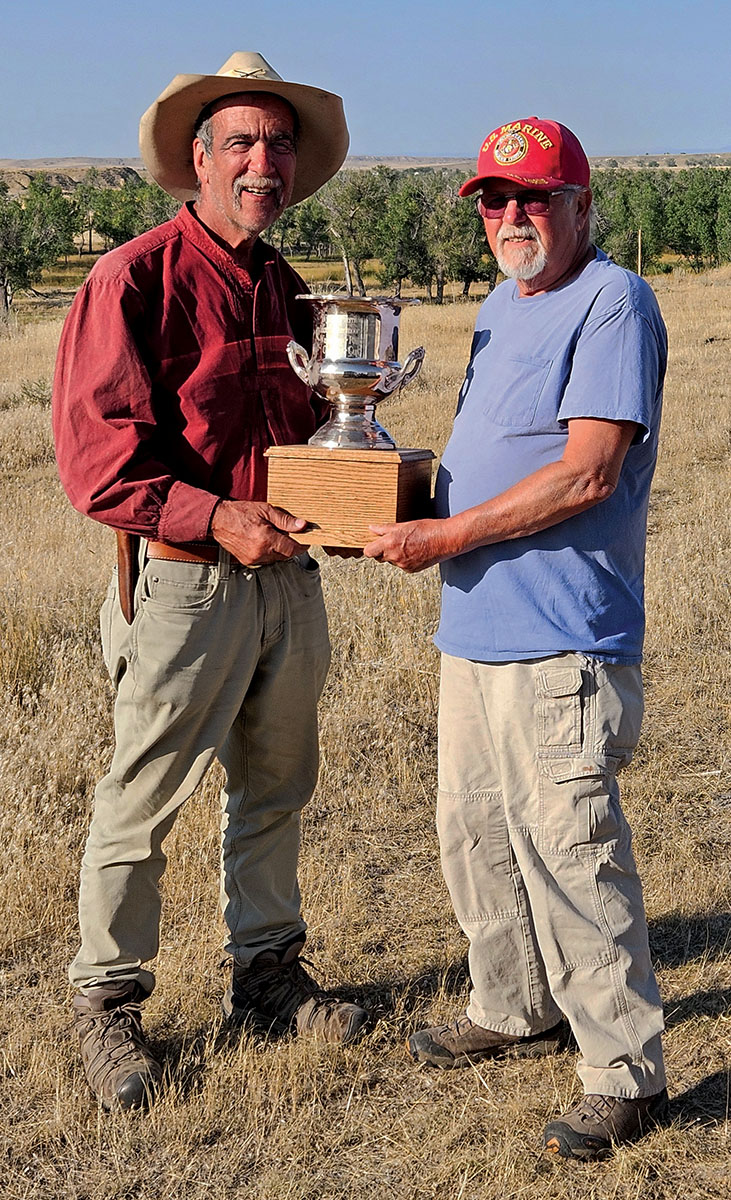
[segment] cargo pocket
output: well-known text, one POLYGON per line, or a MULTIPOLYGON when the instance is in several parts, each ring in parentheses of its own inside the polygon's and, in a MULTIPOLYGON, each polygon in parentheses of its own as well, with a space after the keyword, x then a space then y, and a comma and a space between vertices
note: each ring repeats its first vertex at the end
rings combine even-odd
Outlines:
POLYGON ((539 668, 536 677, 538 734, 537 739, 539 756, 555 757, 580 754, 582 746, 582 696, 583 676, 580 667, 575 665, 539 668))
POLYGON ((589 758, 544 759, 539 763, 541 804, 539 837, 541 852, 560 855, 576 855, 585 854, 618 840, 626 823, 620 807, 616 776, 621 761, 618 757, 603 755, 589 758))
POLYGON ((548 972, 605 966, 617 959, 617 938, 627 927, 632 915, 624 895, 633 885, 629 830, 620 806, 615 775, 620 760, 608 755, 545 760, 540 765, 541 805, 540 850, 553 882, 545 918, 551 929, 543 949, 548 972))

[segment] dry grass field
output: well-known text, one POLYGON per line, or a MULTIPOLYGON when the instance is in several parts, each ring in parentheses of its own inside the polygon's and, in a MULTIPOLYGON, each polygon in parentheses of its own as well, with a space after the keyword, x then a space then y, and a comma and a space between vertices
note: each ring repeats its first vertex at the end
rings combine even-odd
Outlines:
MULTIPOLYGON (((157 989, 146 1008, 147 1027, 168 1071, 164 1095, 149 1114, 101 1114, 87 1092, 70 1035, 66 966, 75 949, 75 889, 93 785, 111 756, 111 695, 97 642, 96 615, 113 558, 111 534, 71 511, 55 477, 49 428, 48 387, 60 319, 20 328, 0 337, 1 587, 0 717, 2 870, 0 1192, 6 1200, 466 1200, 676 1200, 729 1197, 731 1010, 731 777, 729 758, 729 349, 731 345, 731 271, 696 277, 668 276, 656 284, 673 346, 663 441, 652 506, 648 569, 647 716, 639 754, 624 776, 624 804, 633 825, 665 1008, 672 1125, 590 1167, 544 1159, 539 1150, 542 1124, 576 1096, 573 1055, 438 1074, 414 1068, 402 1046, 408 1030, 460 1010, 466 994, 465 947, 441 880, 433 821, 438 655, 431 642, 439 605, 437 572, 410 578, 371 562, 327 560, 323 566, 333 645, 333 666, 322 702, 322 777, 304 821, 301 875, 312 957, 324 982, 337 982, 372 1009, 375 1020, 366 1039, 349 1049, 225 1037, 219 1021, 221 923, 217 912, 218 774, 213 771, 170 835, 157 989)), ((429 353, 422 377, 400 400, 383 405, 380 417, 401 444, 444 446, 470 341, 474 304, 406 311, 401 344, 425 344, 429 353)))

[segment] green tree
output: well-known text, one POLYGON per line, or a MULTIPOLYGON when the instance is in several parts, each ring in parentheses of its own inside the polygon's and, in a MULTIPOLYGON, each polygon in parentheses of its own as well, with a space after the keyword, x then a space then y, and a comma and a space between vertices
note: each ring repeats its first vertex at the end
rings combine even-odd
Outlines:
POLYGON ((0 318, 6 320, 15 290, 29 287, 39 279, 43 269, 74 248, 73 237, 79 227, 79 215, 77 207, 63 195, 60 188, 51 186, 45 176, 40 175, 33 178, 22 199, 10 199, 6 185, 0 183, 0 318))
POLYGON ((406 278, 414 278, 424 271, 428 262, 428 254, 425 241, 426 207, 422 181, 410 174, 393 172, 387 183, 387 196, 379 217, 376 213, 376 251, 383 264, 378 278, 384 286, 393 290, 395 296, 400 297, 403 283, 406 278))
POLYGON ((143 182, 141 186, 136 190, 135 196, 138 213, 138 218, 135 236, 145 231, 173 218, 180 208, 180 201, 171 196, 156 184, 143 182))
POLYGON ((57 258, 74 250, 74 235, 78 233, 80 226, 80 213, 74 201, 63 195, 60 187, 51 185, 44 173, 33 177, 22 199, 25 220, 27 245, 34 247, 36 255, 44 266, 54 262, 57 258))
POLYGON ((330 238, 328 226, 328 215, 319 198, 315 195, 307 198, 295 207, 297 246, 303 254, 308 262, 314 252, 318 255, 327 254, 330 250, 330 238))
POLYGON ((92 240, 94 229, 94 219, 95 211, 98 201, 98 194, 102 187, 98 170, 92 167, 85 174, 74 195, 80 218, 80 231, 83 235, 80 252, 84 253, 84 241, 86 241, 88 254, 93 254, 92 240))
POLYGON ((94 228, 104 238, 107 248, 122 245, 139 233, 138 193, 143 183, 127 180, 121 188, 105 188, 100 190, 97 196, 93 217, 94 228))
POLYGON ((276 245, 280 253, 284 254, 287 246, 291 247, 296 240, 297 230, 297 216, 294 208, 287 208, 280 216, 268 229, 265 235, 266 241, 273 245, 276 245))
POLYGON ((731 262, 731 171, 720 172, 720 183, 718 195, 717 241, 718 260, 722 263, 731 262))
POLYGON ((700 271, 705 267, 717 265, 720 260, 719 233, 719 210, 724 189, 725 173, 711 168, 678 171, 674 177, 674 187, 667 199, 667 244, 670 249, 683 256, 693 270, 700 271))
POLYGON ((0 320, 6 321, 14 291, 30 284, 29 265, 25 256, 23 212, 21 204, 17 200, 9 198, 7 185, 0 181, 0 320))
POLYGON ((144 183, 140 178, 126 179, 121 188, 105 188, 97 190, 93 212, 93 226, 109 246, 115 247, 121 245, 149 229, 173 217, 181 204, 155 184, 144 183))
POLYGON ((459 188, 466 177, 464 173, 439 171, 424 179, 426 210, 425 239, 431 276, 425 283, 430 297, 432 278, 436 285, 435 299, 438 304, 443 302, 445 283, 449 281, 458 281, 463 283, 463 296, 468 296, 471 283, 484 278, 496 278, 495 262, 485 261, 487 251, 484 230, 471 199, 464 199, 459 196, 459 188))
POLYGON ((360 295, 366 295, 361 269, 364 260, 373 256, 377 242, 376 217, 385 204, 389 186, 387 175, 376 170, 370 171, 342 171, 327 183, 318 193, 318 199, 327 213, 329 232, 342 257, 347 288, 352 293, 354 283, 360 295))
MULTIPOLYGON (((472 283, 489 280, 491 288, 495 284, 497 273, 497 264, 488 247, 483 223, 477 212, 473 197, 460 198, 458 194, 453 208, 451 225, 452 247, 448 264, 449 278, 462 283, 462 297, 467 300, 472 283)), ((455 189, 462 185, 467 175, 455 178, 455 189)))
POLYGON ((596 243, 621 265, 636 270, 638 261, 638 232, 642 230, 642 264, 645 269, 652 266, 664 249, 666 243, 665 220, 665 206, 671 178, 667 171, 618 169, 592 172, 592 186, 598 217, 596 243))

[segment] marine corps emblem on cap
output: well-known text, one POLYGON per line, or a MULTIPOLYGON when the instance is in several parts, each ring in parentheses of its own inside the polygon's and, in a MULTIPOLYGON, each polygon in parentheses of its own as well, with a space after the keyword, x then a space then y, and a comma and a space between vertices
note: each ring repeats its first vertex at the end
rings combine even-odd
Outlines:
POLYGON ((468 196, 482 189, 487 180, 505 179, 528 188, 557 189, 566 184, 589 188, 590 178, 589 162, 579 141, 570 129, 559 122, 533 116, 497 126, 487 137, 480 148, 475 176, 465 181, 460 190, 460 196, 468 196))
POLYGON ((520 132, 507 132, 494 143, 493 154, 496 162, 505 166, 514 164, 522 160, 528 152, 529 147, 527 138, 520 132))

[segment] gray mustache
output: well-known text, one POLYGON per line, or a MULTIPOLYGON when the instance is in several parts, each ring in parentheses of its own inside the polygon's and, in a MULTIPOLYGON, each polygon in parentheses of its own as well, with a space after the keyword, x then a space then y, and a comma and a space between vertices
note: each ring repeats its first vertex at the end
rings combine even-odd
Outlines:
POLYGON ((276 178, 256 176, 243 176, 235 180, 233 187, 234 195, 238 197, 246 188, 270 188, 277 189, 280 185, 280 181, 276 178))
POLYGON ((500 230, 498 234, 498 245, 506 241, 519 239, 538 240, 536 230, 527 225, 518 230, 510 231, 500 230))

